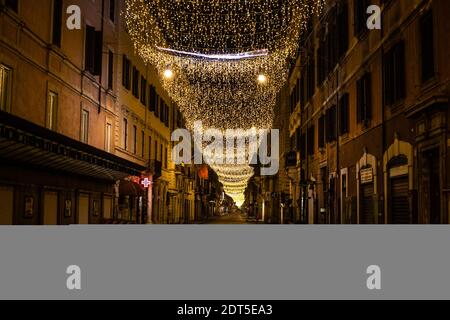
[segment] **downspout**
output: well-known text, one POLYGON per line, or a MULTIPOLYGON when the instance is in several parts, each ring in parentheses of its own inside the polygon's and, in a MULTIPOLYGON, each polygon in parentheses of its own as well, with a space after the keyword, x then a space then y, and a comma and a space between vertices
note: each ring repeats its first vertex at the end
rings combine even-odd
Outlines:
POLYGON ((336 102, 336 120, 335 118, 336 124, 336 176, 334 188, 335 196, 335 213, 337 213, 334 218, 334 224, 340 224, 342 220, 341 203, 342 199, 340 199, 341 182, 340 167, 340 114, 339 97, 340 87, 339 71, 340 65, 339 65, 336 72, 337 83, 336 102), (339 217, 339 221, 337 220, 337 216, 339 217))
MULTIPOLYGON (((383 156, 386 149, 387 149, 386 142, 386 132, 385 109, 385 92, 384 88, 385 84, 384 78, 385 80, 384 57, 384 29, 382 26, 381 31, 381 41, 382 45, 381 50, 381 58, 382 80, 382 106, 381 110, 382 122, 382 152, 383 156)), ((384 180, 384 176, 382 176, 383 179, 378 179, 378 181, 383 181, 383 183, 380 194, 384 196, 379 199, 378 212, 377 211, 378 219, 378 224, 380 224, 380 217, 383 217, 382 224, 384 224, 386 220, 387 211, 385 205, 385 197, 387 196, 384 192, 384 185, 386 182, 384 180), (382 209, 383 214, 379 214, 381 209, 382 209), (381 206, 380 204, 381 201, 381 206)), ((380 174, 384 175, 384 168, 383 167, 380 174)), ((378 169, 377 172, 380 172, 378 169)))
POLYGON ((101 51, 102 52, 101 57, 101 65, 99 79, 99 90, 98 95, 99 93, 98 108, 98 113, 100 114, 102 106, 101 104, 102 102, 102 88, 103 68, 103 48, 104 36, 104 32, 105 6, 105 0, 102 0, 102 4, 101 23, 101 39, 102 37, 101 46, 102 46, 101 51))

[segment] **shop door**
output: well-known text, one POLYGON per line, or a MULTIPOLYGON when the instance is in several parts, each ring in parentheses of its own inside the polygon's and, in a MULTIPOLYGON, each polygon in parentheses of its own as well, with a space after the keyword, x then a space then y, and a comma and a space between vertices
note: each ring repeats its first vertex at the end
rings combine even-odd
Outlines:
POLYGON ((375 184, 371 183, 369 184, 365 184, 361 185, 361 190, 360 213, 360 224, 373 224, 375 223, 374 216, 374 207, 373 203, 374 189, 374 185, 375 184))
POLYGON ((411 224, 411 218, 409 204, 409 181, 408 176, 403 176, 401 177, 391 178, 391 188, 390 192, 391 198, 391 203, 390 207, 391 211, 391 224, 411 224))
POLYGON ((441 193, 440 172, 439 161, 440 163, 439 152, 439 147, 432 150, 424 152, 423 157, 422 184, 423 209, 425 214, 426 223, 435 224, 441 224, 441 193))

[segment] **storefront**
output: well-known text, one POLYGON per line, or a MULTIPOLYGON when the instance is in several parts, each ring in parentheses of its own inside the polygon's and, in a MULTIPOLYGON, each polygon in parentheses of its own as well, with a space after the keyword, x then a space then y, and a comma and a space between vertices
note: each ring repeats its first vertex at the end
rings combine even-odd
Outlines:
POLYGON ((9 114, 2 113, 0 119, 0 223, 4 224, 25 225, 57 224, 61 225, 74 224, 98 224, 115 216, 115 196, 114 187, 116 182, 129 176, 140 176, 145 168, 49 130, 9 114))
POLYGON ((398 134, 395 134, 393 143, 387 150, 384 155, 384 172, 385 208, 387 214, 385 218, 385 223, 392 224, 411 224, 415 221, 413 208, 417 206, 415 203, 414 182, 413 149, 411 144, 405 141, 400 140, 398 134))
POLYGON ((358 224, 377 224, 378 222, 377 189, 377 160, 375 156, 365 151, 362 157, 356 165, 357 178, 358 214, 358 224))

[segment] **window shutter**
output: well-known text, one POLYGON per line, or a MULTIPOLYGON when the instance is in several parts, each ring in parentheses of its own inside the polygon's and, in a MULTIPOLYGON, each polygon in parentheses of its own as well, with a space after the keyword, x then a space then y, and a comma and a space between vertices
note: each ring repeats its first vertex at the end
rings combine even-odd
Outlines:
POLYGON ((391 105, 392 103, 392 86, 392 80, 393 76, 391 70, 392 72, 392 60, 390 52, 389 52, 384 55, 384 99, 385 105, 391 105))
POLYGON ((52 43, 60 48, 61 44, 62 24, 62 7, 63 5, 62 0, 54 0, 53 15, 53 32, 52 43))
POLYGON ((341 98, 339 102, 339 110, 340 130, 340 134, 343 135, 349 132, 349 95, 350 94, 346 93, 341 98))
POLYGON ((365 74, 364 88, 365 108, 364 117, 365 115, 364 120, 368 120, 372 119, 372 104, 371 85, 371 77, 370 73, 365 74))
POLYGON ((127 59, 125 55, 123 55, 122 68, 122 84, 126 89, 127 85, 126 79, 127 75, 127 59))
POLYGON ((94 64, 95 58, 94 54, 95 50, 95 28, 87 25, 86 28, 85 50, 85 70, 91 72, 93 75, 94 71, 94 64))
POLYGON ((431 9, 422 16, 420 24, 421 40, 421 51, 422 81, 424 82, 428 80, 433 77, 435 73, 434 61, 434 36, 433 19, 433 15, 431 9))
POLYGON ((108 89, 113 89, 113 83, 114 65, 114 56, 113 52, 109 51, 108 54, 108 89))
POLYGON ((361 79, 357 81, 357 121, 358 123, 362 122, 363 118, 362 112, 363 98, 363 86, 362 79, 361 79))
POLYGON ((97 76, 101 75, 102 69, 102 59, 103 39, 103 35, 101 31, 96 31, 95 33, 94 48, 94 64, 93 75, 97 76))
POLYGON ((319 118, 318 129, 318 144, 319 148, 324 148, 325 144, 325 118, 326 117, 322 116, 319 118))
POLYGON ((396 77, 397 85, 396 83, 397 91, 396 100, 402 99, 405 98, 406 93, 405 86, 406 88, 405 79, 405 42, 401 41, 398 45, 396 52, 396 77))

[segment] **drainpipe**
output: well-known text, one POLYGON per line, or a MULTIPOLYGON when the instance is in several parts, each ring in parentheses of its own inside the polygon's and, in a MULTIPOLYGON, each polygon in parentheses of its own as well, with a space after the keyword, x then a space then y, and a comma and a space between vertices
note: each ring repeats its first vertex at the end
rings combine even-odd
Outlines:
MULTIPOLYGON (((384 47, 382 44, 381 51, 381 57, 382 79, 382 86, 381 90, 382 92, 382 106, 381 110, 382 114, 382 155, 384 158, 384 153, 387 148, 386 143, 386 133, 385 110, 385 95, 384 84, 385 84, 384 80, 385 76, 384 65, 384 47)), ((384 224, 386 220, 386 216, 387 214, 385 206, 385 197, 387 196, 384 192, 384 185, 387 181, 384 181, 384 168, 381 168, 381 174, 382 179, 378 179, 378 181, 383 181, 382 189, 382 193, 378 193, 384 195, 378 199, 381 203, 382 212, 385 214, 380 214, 380 204, 378 207, 378 224, 380 224, 380 218, 384 218, 381 224, 384 224)), ((381 31, 381 42, 383 45, 384 33, 384 29, 382 26, 381 31)), ((378 169, 377 172, 380 172, 378 169)))
POLYGON ((101 107, 102 90, 103 66, 103 50, 104 34, 104 30, 105 10, 105 0, 102 0, 101 25, 101 35, 102 39, 101 44, 102 48, 101 49, 102 52, 101 57, 101 65, 99 79, 99 90, 98 113, 100 114, 102 106, 101 107))
POLYGON ((340 108, 339 103, 340 83, 339 74, 340 76, 339 70, 340 66, 339 64, 336 73, 337 82, 336 103, 336 120, 335 118, 336 124, 336 177, 334 186, 335 200, 334 206, 335 206, 334 210, 337 215, 335 213, 334 222, 336 224, 340 224, 342 220, 342 216, 340 200, 342 201, 339 196, 340 194, 341 186, 340 163, 340 108), (337 220, 337 216, 339 216, 339 221, 337 220))

